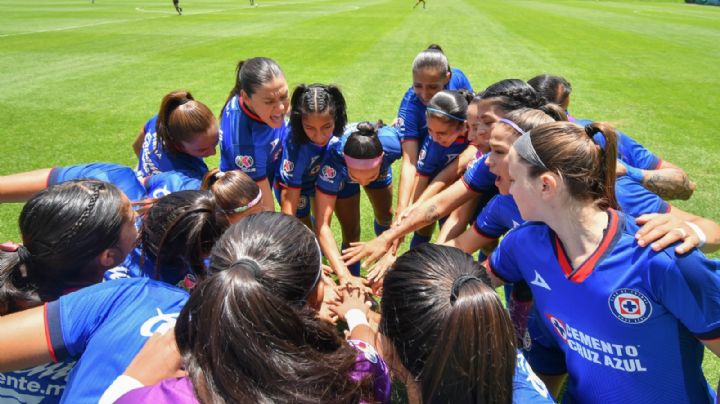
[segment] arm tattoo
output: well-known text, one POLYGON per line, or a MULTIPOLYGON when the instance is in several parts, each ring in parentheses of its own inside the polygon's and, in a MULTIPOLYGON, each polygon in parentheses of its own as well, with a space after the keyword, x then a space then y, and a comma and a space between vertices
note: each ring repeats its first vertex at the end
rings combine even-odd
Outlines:
POLYGON ((427 224, 433 223, 439 219, 440 217, 439 213, 437 212, 437 208, 435 204, 431 204, 425 211, 423 217, 423 221, 427 224))
POLYGON ((677 199, 686 200, 690 198, 695 188, 695 184, 691 182, 685 173, 675 170, 670 171, 660 170, 650 171, 650 175, 646 180, 644 184, 648 190, 656 193, 664 199, 677 199))

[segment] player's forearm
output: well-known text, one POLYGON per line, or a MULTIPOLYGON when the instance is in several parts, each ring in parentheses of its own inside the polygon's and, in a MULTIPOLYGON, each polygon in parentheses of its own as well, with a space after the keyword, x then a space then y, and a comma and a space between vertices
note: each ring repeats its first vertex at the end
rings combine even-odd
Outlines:
POLYGON ((338 247, 331 229, 328 222, 327 224, 318 224, 318 239, 323 253, 331 267, 340 280, 345 280, 350 279, 352 275, 342 260, 340 253, 339 255, 338 247))
POLYGON ((298 208, 300 196, 300 189, 293 189, 283 188, 281 191, 281 212, 291 216, 295 216, 298 208))
POLYGON ((641 170, 643 177, 642 184, 649 190, 657 194, 664 199, 668 200, 677 199, 686 200, 690 198, 696 187, 695 183, 690 181, 686 173, 681 168, 663 168, 656 170, 641 170))
POLYGON ((409 206, 416 172, 415 164, 410 161, 404 158, 402 164, 400 182, 398 188, 398 195, 397 212, 399 213, 407 207, 409 206))

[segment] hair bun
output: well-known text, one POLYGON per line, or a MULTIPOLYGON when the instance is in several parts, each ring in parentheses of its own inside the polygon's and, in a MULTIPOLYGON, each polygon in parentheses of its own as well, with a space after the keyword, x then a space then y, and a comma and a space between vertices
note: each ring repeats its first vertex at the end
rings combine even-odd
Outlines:
POLYGON ((373 136, 377 134, 377 130, 375 126, 371 122, 367 121, 362 121, 357 124, 356 129, 356 130, 359 135, 366 136, 373 136))

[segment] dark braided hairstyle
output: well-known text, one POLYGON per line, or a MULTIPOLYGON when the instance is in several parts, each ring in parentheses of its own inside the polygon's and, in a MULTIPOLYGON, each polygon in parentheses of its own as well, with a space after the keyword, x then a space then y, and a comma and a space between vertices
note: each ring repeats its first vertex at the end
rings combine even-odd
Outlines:
POLYGON ((299 144, 304 144, 310 141, 303 127, 302 120, 302 116, 312 113, 328 113, 333 117, 334 123, 333 136, 341 136, 347 123, 346 104, 345 100, 339 88, 333 85, 315 84, 307 85, 301 84, 294 89, 291 101, 290 125, 292 129, 293 141, 299 144))
POLYGON ((522 108, 531 108, 538 109, 548 102, 541 96, 528 84, 522 80, 518 79, 506 79, 493 84, 477 95, 480 100, 491 100, 495 106, 507 112, 522 108))
POLYGON ((98 268, 93 261, 100 253, 117 245, 120 239, 123 226, 132 218, 129 202, 114 185, 95 180, 74 180, 50 187, 31 198, 23 208, 19 218, 19 225, 23 243, 15 252, 0 251, 0 315, 44 302, 56 299, 67 289, 85 286, 101 281, 105 268, 98 268))

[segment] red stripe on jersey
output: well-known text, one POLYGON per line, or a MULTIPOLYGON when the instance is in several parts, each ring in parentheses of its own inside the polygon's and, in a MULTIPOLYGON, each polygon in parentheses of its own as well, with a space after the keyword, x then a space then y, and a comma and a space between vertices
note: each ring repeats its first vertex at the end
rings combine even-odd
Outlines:
POLYGON ((464 136, 458 136, 454 142, 455 143, 466 143, 466 137, 464 136))
POLYGON ((260 117, 251 111, 249 109, 244 102, 243 98, 241 96, 239 99, 239 103, 243 111, 247 116, 256 121, 261 123, 265 123, 260 117))
POLYGON ((567 255, 561 242, 557 235, 554 236, 556 253, 559 263, 566 277, 571 281, 579 283, 584 281, 593 271, 600 259, 605 253, 615 238, 618 231, 619 217, 615 210, 608 210, 609 220, 608 226, 599 245, 589 258, 579 266, 577 270, 574 270, 567 257, 567 255))
POLYGON ((405 139, 400 139, 401 144, 402 143, 409 142, 418 142, 418 139, 416 138, 403 138, 405 139))
POLYGON ((473 223, 471 227, 479 236, 490 240, 496 240, 499 238, 497 237, 491 236, 485 233, 479 228, 477 227, 477 223, 473 223))
POLYGON ((43 310, 44 324, 46 343, 48 348, 48 352, 50 356, 53 363, 57 363, 58 361, 55 353, 53 347, 50 335, 49 325, 47 311, 48 304, 46 302, 43 306, 43 310))
POLYGON ((662 159, 659 159, 657 164, 654 169, 655 170, 657 170, 661 168, 663 161, 662 159))

